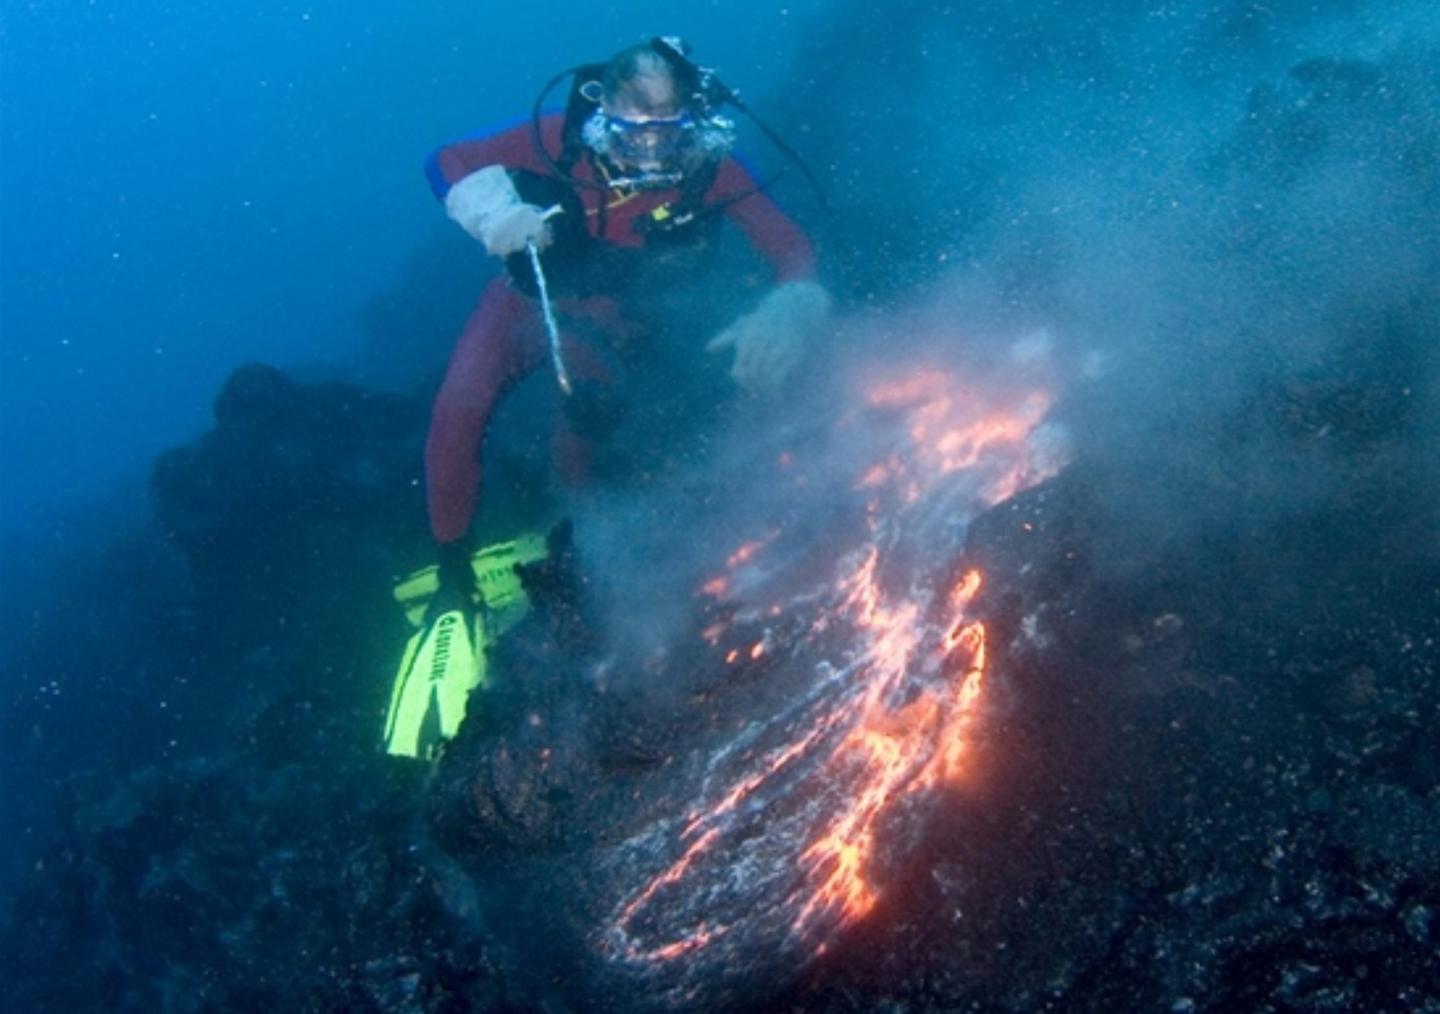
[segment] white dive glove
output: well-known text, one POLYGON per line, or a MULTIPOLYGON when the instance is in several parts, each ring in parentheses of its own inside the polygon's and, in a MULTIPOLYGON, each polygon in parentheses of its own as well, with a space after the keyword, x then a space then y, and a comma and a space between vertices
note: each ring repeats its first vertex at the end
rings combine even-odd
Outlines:
POLYGON ((754 310, 738 319, 707 344, 706 352, 714 352, 733 347, 735 354, 731 375, 740 386, 751 393, 766 393, 776 391, 803 359, 807 344, 822 329, 830 310, 831 298, 823 287, 813 281, 796 281, 779 285, 766 295, 754 310))
POLYGON ((503 257, 523 251, 532 239, 541 250, 550 244, 551 237, 547 211, 522 200, 504 166, 487 166, 469 174, 452 186, 445 198, 446 213, 471 236, 482 243, 490 254, 503 257))

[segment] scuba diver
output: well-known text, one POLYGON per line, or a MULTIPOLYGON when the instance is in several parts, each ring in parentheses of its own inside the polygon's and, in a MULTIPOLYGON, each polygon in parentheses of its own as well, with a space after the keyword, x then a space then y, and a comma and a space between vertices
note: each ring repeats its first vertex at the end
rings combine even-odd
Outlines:
POLYGON ((468 532, 481 487, 481 443, 498 402, 518 381, 550 362, 564 396, 551 443, 557 472, 572 485, 591 472, 596 450, 618 431, 629 432, 632 446, 674 439, 676 430, 708 416, 729 396, 762 401, 780 391, 825 325, 831 299, 816 279, 813 245, 731 154, 736 124, 722 113, 727 105, 746 113, 820 191, 814 176, 795 152, 708 69, 691 61, 687 44, 669 36, 626 48, 603 64, 581 66, 558 73, 540 92, 529 125, 443 145, 426 163, 427 178, 449 217, 508 269, 487 286, 460 337, 435 400, 424 456, 429 520, 439 562, 395 589, 416 629, 396 677, 384 736, 389 753, 427 757, 457 730, 470 691, 484 682, 484 646, 522 615, 527 603, 513 567, 545 556, 544 540, 531 537, 473 552, 468 532), (674 306, 713 308, 726 302, 693 287, 708 278, 724 220, 735 224, 770 268, 774 283, 749 310, 717 330, 699 331, 696 314, 677 327, 674 306), (542 113, 548 95, 568 76, 572 83, 564 113, 542 113), (648 377, 643 396, 633 396, 638 386, 620 378, 648 377))

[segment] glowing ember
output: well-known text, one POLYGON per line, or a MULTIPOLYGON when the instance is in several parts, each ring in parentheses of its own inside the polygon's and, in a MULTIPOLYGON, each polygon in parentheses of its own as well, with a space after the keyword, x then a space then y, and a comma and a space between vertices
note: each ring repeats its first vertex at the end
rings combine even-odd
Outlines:
POLYGON ((700 594, 714 598, 720 598, 724 596, 729 592, 730 584, 728 577, 720 576, 707 581, 700 589, 700 594))
POLYGON ((762 538, 753 540, 743 544, 730 554, 726 561, 727 573, 708 579, 699 589, 700 595, 716 599, 724 599, 732 596, 735 590, 735 573, 751 563, 757 554, 780 533, 772 532, 762 538))
POLYGON ((727 558, 726 567, 732 570, 750 561, 761 548, 770 540, 766 538, 747 542, 741 546, 727 558))

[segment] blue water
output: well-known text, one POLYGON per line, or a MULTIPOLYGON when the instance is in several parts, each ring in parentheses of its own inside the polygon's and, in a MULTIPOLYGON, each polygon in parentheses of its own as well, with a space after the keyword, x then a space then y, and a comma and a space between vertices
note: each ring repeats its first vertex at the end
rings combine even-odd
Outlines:
MULTIPOLYGON (((705 40, 702 52, 754 90, 772 84, 816 0, 744 10, 746 32, 735 32, 732 4, 516 4, 287 3, 258 5, 133 3, 42 4, 3 0, 0 107, 0 451, 4 457, 0 533, 43 527, 70 505, 106 500, 118 483, 138 487, 156 450, 199 434, 219 382, 233 366, 248 361, 318 364, 342 373, 365 345, 359 316, 368 299, 394 282, 416 247, 452 230, 423 184, 420 162, 440 141, 522 116, 549 74, 663 29, 705 40)), ((368 364, 383 380, 384 361, 368 364)))
MULTIPOLYGON (((1440 488, 1440 358, 1422 321, 1440 314, 1440 60, 1440 5, 1433 0, 1123 0, 876 4, 850 0, 483 4, 381 2, 237 5, 0 0, 0 710, 0 825, 22 829, 0 845, 0 883, 41 839, 53 789, 81 770, 125 766, 105 751, 120 715, 155 763, 180 727, 190 754, 217 746, 142 688, 192 679, 192 671, 137 672, 155 658, 141 631, 166 628, 160 598, 95 584, 86 555, 145 515, 145 485, 157 452, 203 434, 217 389, 234 367, 260 359, 299 373, 412 391, 435 372, 492 264, 440 212, 421 173, 424 157, 441 141, 520 119, 549 75, 657 32, 681 32, 815 161, 843 212, 821 232, 822 275, 874 334, 897 306, 954 323, 946 341, 1046 331, 1071 358, 1091 416, 1075 432, 1082 454, 1162 461, 1214 454, 1205 425, 1236 434, 1219 471, 1260 492, 1243 503, 1253 521, 1287 517, 1335 492, 1330 478, 1274 471, 1263 444, 1249 440, 1247 406, 1317 372, 1326 379, 1385 335, 1416 364, 1407 407, 1417 487, 1440 488), (4 670, 8 645, 59 629, 70 641, 20 675, 4 670), (1379 72, 1384 89, 1347 85, 1379 72), (375 308, 398 290, 402 312, 375 308), (129 633, 128 655, 106 654, 129 633)), ((1231 500, 1193 505, 1152 489, 1178 539, 1236 508, 1231 500)), ((1140 494, 1125 503, 1153 530, 1156 508, 1140 494)), ((1321 450, 1331 428, 1294 423, 1321 450)))

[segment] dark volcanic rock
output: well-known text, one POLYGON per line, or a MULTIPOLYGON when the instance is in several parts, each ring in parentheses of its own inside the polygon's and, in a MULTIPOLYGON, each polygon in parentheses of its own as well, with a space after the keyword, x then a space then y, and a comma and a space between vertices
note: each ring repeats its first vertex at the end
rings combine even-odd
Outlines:
POLYGON ((97 778, 72 788, 64 847, 48 859, 33 889, 9 913, 6 1009, 45 1011, 355 1010, 428 1012, 485 1009, 497 1005, 497 979, 485 947, 461 916, 473 907, 467 883, 420 848, 413 819, 420 774, 375 760, 338 772, 314 764, 267 768, 242 755, 222 754, 162 769, 147 769, 125 779, 97 778))
MULTIPOLYGON (((1428 739, 1440 710, 1440 557, 1434 531, 1435 491, 1414 481, 1425 445, 1405 425, 1390 426, 1380 454, 1365 414, 1347 429, 1345 409, 1328 414, 1329 444, 1298 438, 1271 446, 1279 473, 1299 467, 1326 477, 1330 493, 1297 516, 1276 517, 1260 502, 1229 513, 1232 522, 1173 531, 1164 515, 1139 516, 1121 502, 1145 485, 1176 484, 1190 501, 1263 493, 1179 471, 1103 472, 1080 467, 980 519, 967 552, 992 578, 985 611, 998 637, 996 664, 1010 703, 988 740, 991 814, 983 831, 963 821, 936 829, 931 864, 903 903, 895 926, 868 933, 819 976, 803 1000, 812 1009, 869 1010, 883 1001, 903 1010, 1440 1010, 1440 946, 1433 919, 1440 893, 1440 783, 1428 739)), ((1285 398, 1269 407, 1288 418, 1285 398)))
MULTIPOLYGON (((467 728, 444 761, 433 802, 444 842, 511 909, 544 915, 513 923, 519 938, 543 941, 569 991, 607 1009, 798 1007, 829 1010, 1440 1010, 1436 912, 1440 912, 1440 771, 1428 733, 1440 712, 1440 563, 1435 490, 1423 483, 1429 437, 1424 415, 1403 394, 1418 369, 1413 358, 1356 349, 1255 399, 1240 417, 1164 459, 1081 460, 1057 478, 976 519, 951 570, 977 566, 987 577, 977 608, 989 628, 994 679, 974 752, 978 776, 918 821, 898 819, 880 827, 885 896, 863 922, 829 940, 821 960, 796 945, 758 845, 817 789, 797 773, 785 792, 748 803, 748 829, 724 826, 732 874, 681 872, 679 862, 654 881, 669 907, 626 939, 642 951, 647 927, 682 960, 664 977, 624 970, 595 927, 616 918, 617 882, 666 870, 670 831, 706 791, 692 775, 730 718, 762 725, 771 702, 752 690, 759 682, 800 699, 823 679, 805 676, 804 634, 770 632, 776 668, 687 695, 680 710, 631 713, 651 730, 651 762, 622 770, 606 765, 607 726, 650 701, 608 701, 588 679, 595 660, 569 652, 543 609, 506 666, 520 683, 481 704, 493 712, 467 728), (709 944, 674 928, 720 925, 729 897, 751 906, 724 936, 726 969, 703 964, 709 944), (692 875, 699 883, 688 896, 674 886, 692 875), (1222 453, 1243 438, 1247 454, 1222 453)), ((704 671, 705 659, 680 655, 653 675, 660 682, 704 671)))
POLYGON ((169 608, 144 612, 151 622, 93 640, 73 664, 89 683, 84 703, 101 708, 140 746, 112 755, 102 772, 66 784, 56 803, 61 830, 3 917, 7 973, 0 981, 0 1006, 7 1010, 359 1010, 433 1012, 490 1008, 499 1002, 492 962, 473 928, 471 888, 427 846, 418 826, 424 771, 376 755, 386 684, 407 629, 388 593, 396 574, 425 561, 426 536, 417 473, 426 412, 419 402, 338 385, 303 385, 266 366, 237 370, 217 400, 214 431, 159 460, 154 479, 159 524, 188 567, 181 575, 104 558, 90 577, 108 593, 136 586, 169 608))
MULTIPOLYGON (((940 573, 977 566, 987 577, 975 607, 988 626, 992 676, 967 786, 915 795, 876 828, 877 904, 856 924, 820 923, 797 936, 789 871, 804 844, 791 833, 844 801, 828 782, 798 768, 706 826, 725 847, 699 856, 701 894, 671 894, 679 823, 741 756, 763 756, 818 713, 805 701, 841 669, 819 665, 834 646, 804 623, 699 610, 696 622, 726 621, 719 649, 769 646, 739 670, 720 664, 703 638, 636 665, 640 683, 686 674, 670 696, 631 695, 608 683, 585 575, 564 544, 526 579, 540 605, 499 651, 500 682, 480 697, 427 794, 418 771, 373 756, 374 724, 398 626, 354 640, 354 618, 317 607, 285 637, 271 600, 251 587, 226 592, 228 568, 263 574, 240 519, 193 514, 198 584, 246 602, 257 630, 241 655, 212 654, 212 679, 246 684, 254 704, 216 727, 240 747, 73 783, 62 807, 66 830, 4 918, 12 973, 0 985, 11 1009, 338 1009, 430 1012, 559 1006, 835 1010, 1440 1010, 1440 759, 1430 734, 1439 713, 1440 573, 1434 490, 1416 484, 1429 434, 1423 412, 1391 403, 1414 363, 1397 356, 1360 371, 1351 355, 1250 405, 1241 428, 1268 451, 1264 479, 1244 454, 1199 471, 1188 453, 1164 462, 1091 459, 977 518, 940 573), (665 974, 613 968, 628 953, 657 958, 689 958, 665 974), (715 914, 736 920, 704 958, 694 931, 715 914), (1276 483, 1308 475, 1306 498, 1277 507, 1276 483), (440 844, 464 862, 464 874, 426 843, 420 801, 440 844), (651 895, 625 879, 655 877, 651 895)), ((838 512, 792 547, 781 539, 779 576, 835 558, 830 536, 856 521, 838 512)), ((199 450, 169 469, 244 484, 245 471, 217 464, 265 454, 241 440, 238 459, 199 450)), ((333 557, 335 581, 388 583, 359 549, 333 557)), ((265 516, 287 527, 290 548, 308 516, 277 497, 265 516)), ((260 405, 271 405, 273 377, 257 376, 260 405)), ((284 599, 305 613, 303 580, 284 599)), ((373 517, 359 498, 353 532, 373 517)), ((278 432, 244 411, 254 432, 278 432)))

